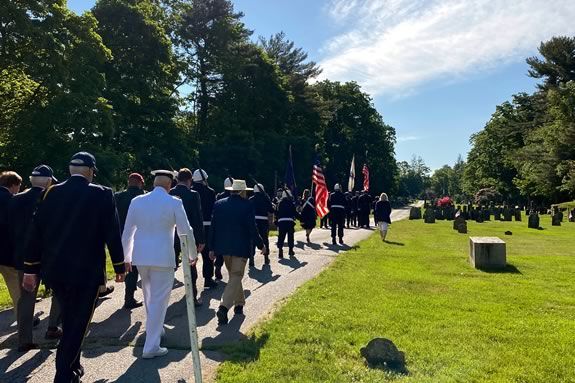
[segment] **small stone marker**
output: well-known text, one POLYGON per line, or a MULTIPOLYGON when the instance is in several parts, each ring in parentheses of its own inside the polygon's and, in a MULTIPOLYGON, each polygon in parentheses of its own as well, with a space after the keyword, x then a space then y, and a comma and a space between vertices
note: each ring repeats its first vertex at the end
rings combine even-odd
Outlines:
POLYGON ((504 269, 506 266, 506 243, 498 237, 470 237, 469 262, 477 269, 504 269))
POLYGON ((561 212, 556 212, 552 217, 552 226, 561 226, 563 215, 561 212))
POLYGON ((522 220, 522 211, 520 209, 516 209, 514 213, 514 217, 516 222, 521 222, 522 220))
POLYGON ((391 340, 383 338, 375 338, 368 343, 366 347, 361 348, 360 353, 366 360, 367 364, 371 367, 376 367, 385 368, 402 371, 405 369, 405 356, 403 352, 399 351, 395 344, 391 340))
POLYGON ((467 232, 467 223, 465 219, 460 215, 453 221, 453 229, 457 231, 458 231, 458 233, 466 234, 467 232))

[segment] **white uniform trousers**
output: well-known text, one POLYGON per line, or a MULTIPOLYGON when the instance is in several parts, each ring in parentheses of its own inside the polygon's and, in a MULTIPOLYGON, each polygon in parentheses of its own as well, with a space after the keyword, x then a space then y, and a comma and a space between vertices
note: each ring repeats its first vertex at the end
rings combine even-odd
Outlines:
POLYGON ((157 352, 159 348, 165 319, 174 280, 174 269, 161 267, 137 266, 141 277, 145 308, 146 310, 146 338, 143 353, 157 352))

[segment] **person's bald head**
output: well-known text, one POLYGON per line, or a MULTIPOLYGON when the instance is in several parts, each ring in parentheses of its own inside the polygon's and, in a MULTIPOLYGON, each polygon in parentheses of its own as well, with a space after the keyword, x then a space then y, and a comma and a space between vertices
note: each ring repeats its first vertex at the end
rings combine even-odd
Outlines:
POLYGON ((172 178, 169 177, 164 175, 156 175, 154 179, 154 187, 161 187, 167 190, 168 192, 171 188, 172 184, 172 178))

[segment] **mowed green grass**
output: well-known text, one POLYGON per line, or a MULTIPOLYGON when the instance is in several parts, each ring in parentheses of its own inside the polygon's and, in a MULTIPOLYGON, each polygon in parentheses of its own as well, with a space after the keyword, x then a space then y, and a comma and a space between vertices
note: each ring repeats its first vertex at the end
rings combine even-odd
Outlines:
MULTIPOLYGON (((543 231, 527 229, 527 223, 488 222, 481 224, 469 222, 469 235, 459 234, 452 230, 452 222, 442 221, 429 226, 420 221, 403 221, 392 224, 388 239, 397 244, 383 244, 376 234, 360 244, 359 248, 340 255, 332 266, 297 291, 272 318, 255 329, 247 341, 221 348, 230 358, 218 371, 217 382, 525 382, 575 382, 575 223, 563 223, 563 227, 551 227, 549 217, 542 217, 543 231), (473 269, 468 263, 469 236, 497 236, 506 240, 509 269, 504 273, 489 273, 473 269), (389 338, 406 354, 407 375, 366 368, 359 349, 376 337, 389 338), (512 230, 513 236, 504 236, 506 230, 512 230)), ((245 312, 250 316, 248 300, 245 312)))

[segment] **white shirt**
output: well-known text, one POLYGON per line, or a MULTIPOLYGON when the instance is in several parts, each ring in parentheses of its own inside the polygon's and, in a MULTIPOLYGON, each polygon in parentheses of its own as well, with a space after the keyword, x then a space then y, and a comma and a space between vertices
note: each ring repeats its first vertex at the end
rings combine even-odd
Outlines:
POLYGON ((131 201, 122 237, 122 241, 125 257, 125 262, 131 262, 136 266, 169 267, 175 267, 174 231, 176 227, 179 235, 187 235, 189 256, 190 260, 197 258, 197 252, 193 230, 189 223, 181 200, 168 194, 164 188, 156 187, 152 192, 136 197, 131 201))

